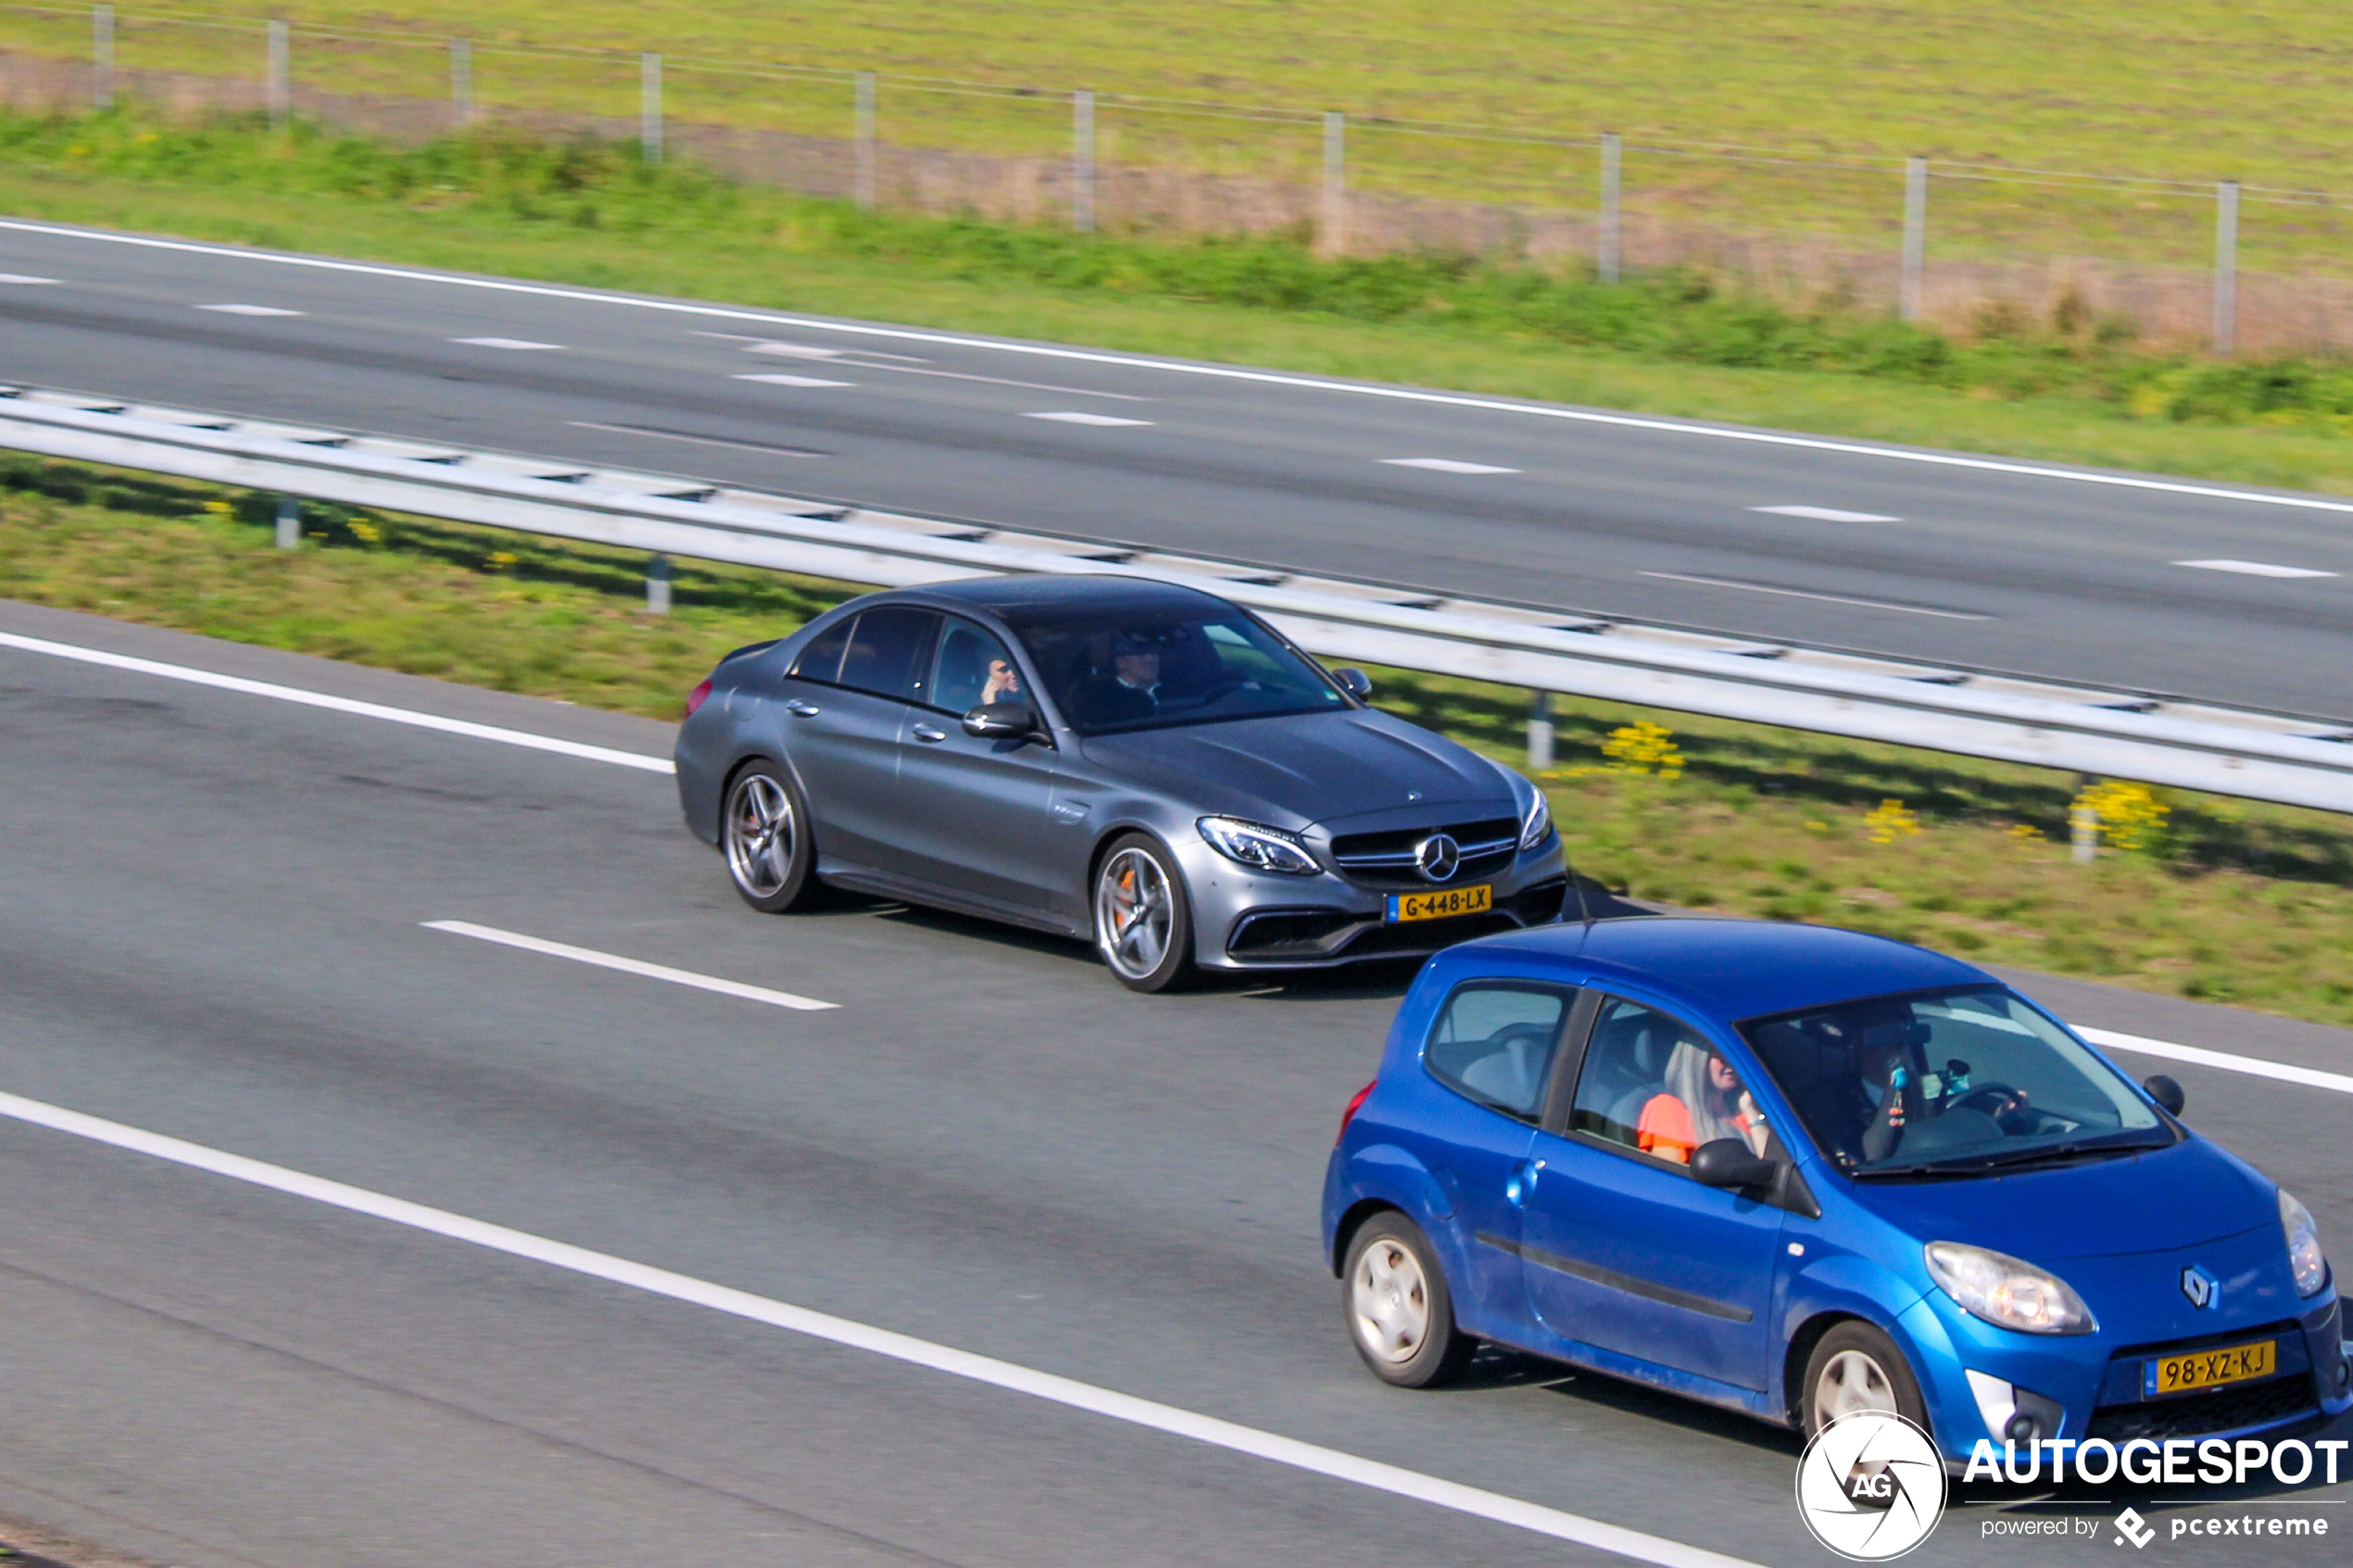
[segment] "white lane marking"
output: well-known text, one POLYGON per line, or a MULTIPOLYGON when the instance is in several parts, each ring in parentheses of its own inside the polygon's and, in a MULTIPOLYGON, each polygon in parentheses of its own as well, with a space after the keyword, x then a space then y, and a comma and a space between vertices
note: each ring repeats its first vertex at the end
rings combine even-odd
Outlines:
POLYGON ((1080 411, 1044 411, 1026 413, 1024 417, 1045 420, 1100 427, 1142 426, 1151 425, 1153 421, 1080 411))
POLYGON ((250 317, 293 317, 307 314, 299 310, 260 305, 235 303, 222 303, 195 306, 199 309, 220 313, 250 317))
POLYGON ((2094 1028, 2072 1026, 2082 1038, 2104 1048, 2138 1053, 2353 1095, 2353 1074, 2339 1073, 2094 1028))
POLYGON ((0 633, 0 647, 73 660, 234 692, 655 772, 675 774, 673 760, 353 699, 11 633, 0 633))
POLYGON ((1876 446, 1765 430, 1713 425, 1275 372, 853 322, 832 321, 774 313, 487 278, 450 275, 319 257, 280 254, 0 219, 3 231, 318 270, 692 316, 968 348, 1595 424, 2050 480, 2353 515, 2353 503, 2309 495, 2241 491, 2184 482, 2046 467, 1931 450, 1876 446))
POLYGON ((606 433, 720 447, 758 452, 768 455, 799 458, 821 458, 827 454, 768 443, 731 440, 634 425, 603 423, 595 421, 566 420, 567 426, 606 433))
POLYGON ((2176 566, 2275 579, 2333 578, 2340 574, 2334 571, 2234 559, 2221 558, 2174 561, 2176 566))
POLYGON ((1523 471, 1518 469, 1438 458, 1381 458, 1383 464, 1427 470, 1454 474, 1510 474, 1523 471))
POLYGON ((1754 506, 1748 509, 1754 512, 1838 522, 1859 523, 1898 522, 1904 520, 1897 517, 1805 505, 1754 506))
POLYGON ((924 1339, 14 1095, 0 1092, 0 1116, 623 1286, 1267 1461, 1667 1568, 1758 1568, 1751 1562, 1651 1535, 924 1339))
POLYGON ((1993 620, 1993 616, 1785 588, 1705 576, 1643 570, 1640 576, 1694 584, 1921 615, 1971 621, 1993 620))
POLYGON ((655 979, 739 998, 802 1011, 836 1010, 838 1004, 745 984, 459 921, 420 922, 424 928, 464 936, 642 977, 655 979))
POLYGON ((506 350, 527 351, 548 351, 560 350, 564 345, 549 343, 495 336, 453 338, 449 341, 455 344, 506 350))
POLYGON ((31 275, 10 273, 0 273, 0 284, 10 285, 44 285, 58 283, 58 279, 31 275))
POLYGON ((857 384, 849 382, 775 372, 735 374, 731 379, 802 388, 848 388, 857 384))

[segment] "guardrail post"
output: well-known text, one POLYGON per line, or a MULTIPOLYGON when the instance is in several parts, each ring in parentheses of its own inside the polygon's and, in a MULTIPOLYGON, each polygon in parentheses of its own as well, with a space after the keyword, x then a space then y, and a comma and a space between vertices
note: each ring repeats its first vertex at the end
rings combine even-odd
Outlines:
POLYGON ((291 495, 281 495, 278 498, 275 523, 275 546, 281 549, 292 550, 298 546, 301 532, 300 499, 291 495))
POLYGON ((858 207, 870 210, 875 204, 877 168, 875 77, 872 71, 861 71, 855 78, 855 137, 854 197, 858 207))
POLYGON ((1928 161, 1923 156, 1906 159, 1905 211, 1899 290, 1899 313, 1907 321, 1919 321, 1922 313, 1928 161))
POLYGON ((2079 797, 2070 808, 2069 816, 2072 862, 2079 864, 2091 864, 2097 857, 2100 819, 2096 809, 2080 798, 2082 792, 2093 781, 2086 775, 2079 780, 2079 797))
POLYGON ((1072 219, 1075 230, 1090 233, 1095 228, 1095 95, 1091 90, 1077 90, 1073 96, 1074 124, 1072 219))
POLYGON ((2217 189, 2216 257, 2213 288, 2213 352, 2220 358, 2231 358, 2234 351, 2235 321, 2235 289, 2240 191, 2238 181, 2221 181, 2217 189))
POLYGON ((93 6, 93 107, 100 113, 110 111, 115 104, 114 70, 115 48, 115 8, 107 3, 93 6))
POLYGON ((1345 115, 1329 110, 1323 115, 1323 173, 1320 219, 1316 239, 1317 253, 1324 257, 1335 257, 1343 253, 1346 243, 1347 201, 1345 177, 1345 115))
POLYGON ((1527 728, 1528 768, 1530 772, 1540 772, 1551 769, 1554 763, 1555 732, 1552 692, 1540 689, 1534 691, 1527 728))
POLYGON ((471 41, 462 35, 449 39, 450 88, 455 126, 462 131, 473 122, 473 91, 471 41))
POLYGON ((659 53, 646 52, 641 55, 641 151, 645 162, 659 164, 663 158, 662 58, 659 53))
POLYGON ((1599 240, 1597 249, 1597 274, 1601 283, 1617 284, 1620 276, 1621 171, 1622 144, 1619 133, 1604 132, 1601 138, 1601 206, 1599 240))
POLYGON ((270 121, 273 129, 283 131, 289 124, 291 110, 290 64, 290 40, 288 24, 283 19, 271 19, 268 24, 268 60, 267 100, 270 121))
POLYGON ((648 613, 657 615, 669 615, 672 606, 672 562, 667 555, 658 553, 648 558, 646 576, 646 597, 648 613))

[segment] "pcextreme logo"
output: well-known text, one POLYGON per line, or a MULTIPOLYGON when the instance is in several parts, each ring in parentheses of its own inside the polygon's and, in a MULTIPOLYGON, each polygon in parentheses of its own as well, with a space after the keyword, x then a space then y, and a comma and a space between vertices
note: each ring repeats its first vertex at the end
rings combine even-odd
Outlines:
POLYGON ((1925 1540, 1937 1524, 1945 1505, 1946 1479, 1942 1461, 1925 1431, 1899 1415, 1857 1411, 1824 1426, 1806 1446, 1796 1471, 1796 1499, 1803 1521, 1818 1541, 1836 1555, 1856 1562, 1882 1562, 1904 1555, 1925 1540))

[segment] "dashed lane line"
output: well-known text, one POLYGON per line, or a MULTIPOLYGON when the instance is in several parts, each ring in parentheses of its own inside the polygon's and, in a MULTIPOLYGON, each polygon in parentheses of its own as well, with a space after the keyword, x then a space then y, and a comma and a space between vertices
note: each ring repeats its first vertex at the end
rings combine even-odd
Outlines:
POLYGON ((838 1004, 508 931, 450 919, 419 922, 425 928, 612 971, 795 1010, 809 1011, 836 1010, 838 1004))
POLYGON ((10 1094, 0 1093, 0 1116, 633 1289, 1005 1390, 1186 1440, 1666 1568, 1758 1568, 1751 1562, 1655 1536, 948 1346, 10 1094))
POLYGON ((2307 579, 2337 577, 2339 573, 2330 571, 2229 558, 2177 560, 2171 564, 2180 567, 2275 579, 2307 579))
POLYGON ((2252 1075, 2286 1083, 2353 1095, 2353 1074, 2339 1073, 2107 1030, 2072 1026, 2083 1039, 2103 1048, 2126 1051, 2252 1075))

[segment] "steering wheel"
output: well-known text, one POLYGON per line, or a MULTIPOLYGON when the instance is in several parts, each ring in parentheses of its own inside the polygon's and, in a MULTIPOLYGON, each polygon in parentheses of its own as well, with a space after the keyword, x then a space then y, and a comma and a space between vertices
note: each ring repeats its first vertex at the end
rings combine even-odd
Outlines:
MULTIPOLYGON (((2027 1094, 2007 1085, 1996 1083, 1981 1085, 1948 1104, 1947 1110, 1958 1109, 1975 1110, 2000 1123, 2030 1108, 2027 1094)), ((2005 1131, 2013 1131, 2006 1125, 2005 1131)))

